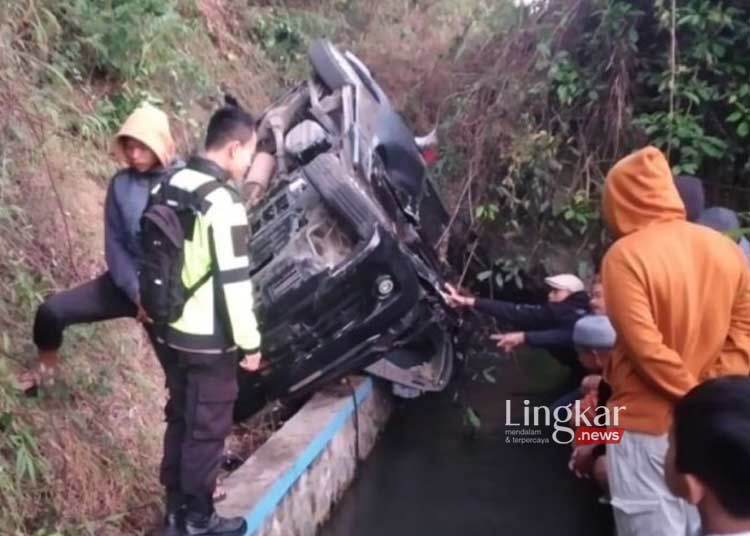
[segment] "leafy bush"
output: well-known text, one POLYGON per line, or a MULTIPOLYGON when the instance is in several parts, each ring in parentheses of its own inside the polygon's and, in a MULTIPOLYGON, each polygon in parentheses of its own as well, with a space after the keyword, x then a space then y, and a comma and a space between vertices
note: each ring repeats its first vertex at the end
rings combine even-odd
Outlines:
MULTIPOLYGON (((523 249, 528 268, 543 263, 558 244, 580 256, 605 238, 598 220, 600 191, 606 172, 617 159, 650 142, 668 154, 674 172, 696 174, 711 182, 742 187, 750 176, 750 4, 740 0, 682 0, 673 14, 667 0, 551 0, 516 6, 512 14, 506 6, 487 16, 517 23, 486 22, 486 33, 468 45, 442 80, 428 87, 441 89, 439 98, 424 93, 419 97, 444 112, 441 121, 453 146, 451 160, 467 163, 442 177, 441 184, 464 183, 457 203, 471 221, 467 235, 484 237, 483 249, 501 251, 499 262, 516 259, 523 249), (675 62, 672 56, 672 32, 675 36, 675 62)), ((464 259, 471 258, 472 241, 468 239, 464 259)))
POLYGON ((638 64, 643 67, 639 80, 645 92, 635 103, 636 124, 642 127, 651 140, 671 155, 675 173, 699 174, 722 182, 733 182, 738 179, 737 170, 747 169, 750 162, 747 147, 747 138, 750 133, 750 86, 747 79, 750 74, 750 7, 746 2, 691 0, 678 3, 676 14, 677 64, 673 74, 668 55, 668 38, 671 27, 670 4, 659 0, 649 14, 658 21, 656 28, 647 34, 648 40, 638 64), (670 111, 670 98, 674 103, 674 111, 670 111))
POLYGON ((49 11, 58 21, 63 30, 57 50, 56 58, 70 74, 87 77, 93 75, 133 80, 153 76, 156 72, 179 68, 190 62, 190 58, 181 52, 181 44, 190 38, 193 33, 193 26, 179 14, 175 0, 72 0, 68 2, 53 3, 49 11))
POLYGON ((310 10, 270 8, 253 10, 254 16, 248 32, 251 39, 258 44, 271 61, 275 63, 283 74, 286 81, 295 82, 304 77, 307 71, 306 51, 313 40, 322 37, 333 38, 339 29, 341 23, 331 18, 310 10))
POLYGON ((126 86, 124 90, 111 97, 105 97, 98 102, 96 111, 84 117, 81 122, 80 133, 85 139, 107 138, 117 131, 131 113, 140 105, 146 102, 158 106, 164 104, 161 99, 143 90, 135 91, 126 86))

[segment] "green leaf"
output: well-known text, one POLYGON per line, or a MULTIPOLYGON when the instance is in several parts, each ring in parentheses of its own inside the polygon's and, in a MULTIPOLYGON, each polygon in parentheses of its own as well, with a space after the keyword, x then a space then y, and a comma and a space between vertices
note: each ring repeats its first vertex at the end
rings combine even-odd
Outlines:
POLYGON ((705 136, 704 141, 723 151, 727 149, 728 147, 727 143, 723 139, 713 136, 705 136))
POLYGON ((729 237, 735 240, 739 239, 741 237, 750 235, 750 228, 739 228, 724 233, 729 237))
POLYGON ((495 282, 496 286, 500 289, 503 289, 505 285, 505 281, 503 277, 502 273, 497 273, 495 276, 495 282))
POLYGON ((485 281, 491 277, 493 273, 491 270, 487 270, 477 274, 476 279, 481 282, 485 281))
POLYGON ((638 39, 638 33, 636 29, 636 28, 631 26, 628 33, 628 37, 631 43, 636 43, 638 39))
POLYGON ((727 119, 728 122, 733 123, 738 121, 743 117, 743 113, 739 111, 735 111, 737 112, 732 113, 727 119))
POLYGON ((498 382, 493 374, 495 367, 493 367, 495 366, 484 369, 482 372, 484 379, 488 382, 492 384, 496 384, 498 382))
POLYGON ((692 162, 693 163, 687 163, 682 166, 682 170, 686 173, 690 174, 694 174, 697 173, 698 166, 696 163, 692 162))
POLYGON ((550 57, 551 53, 550 43, 546 41, 541 41, 537 46, 537 51, 544 57, 550 57))
POLYGON ((749 133, 750 135, 750 124, 747 122, 741 122, 737 128, 737 133, 740 137, 744 138, 748 136, 749 133))
POLYGON ((13 421, 13 414, 9 412, 3 412, 0 416, 0 432, 4 432, 9 428, 13 421))
POLYGON ((694 103, 698 105, 699 105, 701 101, 697 94, 694 93, 689 91, 684 91, 684 96, 694 103))
POLYGON ((716 158, 716 159, 720 158, 724 155, 724 151, 712 145, 708 144, 701 144, 701 148, 704 154, 712 158, 716 158))
POLYGON ((481 427, 481 420, 479 416, 476 412, 472 407, 466 407, 464 419, 466 423, 470 425, 477 432, 481 427))

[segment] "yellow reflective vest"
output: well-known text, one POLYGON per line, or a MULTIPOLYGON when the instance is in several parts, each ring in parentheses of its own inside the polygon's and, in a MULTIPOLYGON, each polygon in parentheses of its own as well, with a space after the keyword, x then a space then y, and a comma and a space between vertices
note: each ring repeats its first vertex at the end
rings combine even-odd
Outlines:
POLYGON ((200 353, 221 354, 239 349, 247 353, 259 351, 260 337, 253 309, 253 292, 249 274, 248 241, 248 220, 244 205, 226 173, 219 166, 204 158, 196 157, 169 179, 168 184, 189 194, 203 190, 209 192, 201 201, 201 210, 196 213, 191 228, 186 229, 182 278, 185 288, 191 288, 210 272, 210 276, 185 303, 181 317, 165 329, 164 340, 169 346, 176 349, 200 353), (223 185, 218 188, 205 188, 216 181, 223 185))

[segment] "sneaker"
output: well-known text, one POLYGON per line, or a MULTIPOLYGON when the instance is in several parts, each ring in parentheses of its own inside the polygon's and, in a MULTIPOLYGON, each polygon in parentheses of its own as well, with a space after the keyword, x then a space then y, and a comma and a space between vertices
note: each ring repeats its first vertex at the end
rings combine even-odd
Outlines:
POLYGON ((248 528, 246 522, 242 517, 230 518, 223 518, 214 512, 211 516, 196 516, 193 514, 189 514, 186 520, 184 534, 188 536, 243 536, 248 528))

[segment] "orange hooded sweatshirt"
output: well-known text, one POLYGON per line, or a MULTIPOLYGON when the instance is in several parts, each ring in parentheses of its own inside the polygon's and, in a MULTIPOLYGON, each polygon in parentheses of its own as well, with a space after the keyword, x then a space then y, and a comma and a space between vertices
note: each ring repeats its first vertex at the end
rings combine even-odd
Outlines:
POLYGON ((685 221, 685 209, 676 189, 667 160, 657 148, 647 147, 619 161, 606 177, 603 204, 604 217, 610 229, 618 238, 603 260, 603 283, 607 310, 618 336, 615 352, 606 375, 613 391, 609 407, 625 406, 619 413, 619 425, 627 430, 657 435, 666 433, 669 429, 673 404, 697 383, 716 376, 750 373, 750 278, 741 252, 731 240, 710 229, 685 221))

